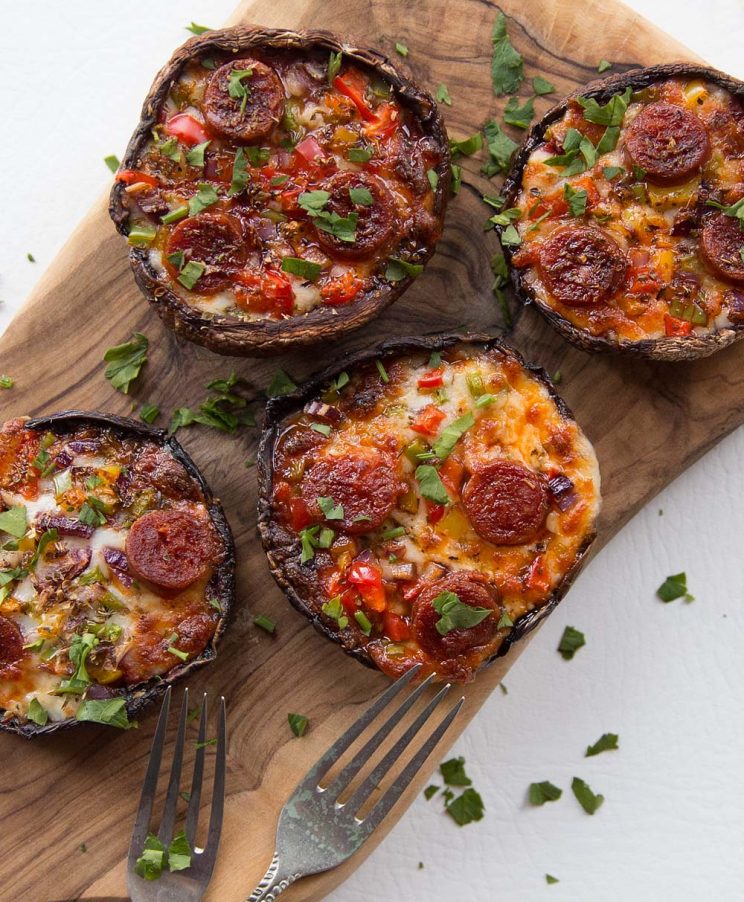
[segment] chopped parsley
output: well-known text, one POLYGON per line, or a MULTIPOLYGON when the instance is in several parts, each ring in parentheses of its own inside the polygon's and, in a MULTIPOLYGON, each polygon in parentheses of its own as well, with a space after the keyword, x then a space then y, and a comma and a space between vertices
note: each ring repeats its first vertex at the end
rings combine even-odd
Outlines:
POLYGON ((369 162, 373 155, 373 152, 371 148, 363 147, 351 147, 348 151, 347 157, 350 162, 363 163, 369 162))
POLYGON ((506 124, 522 129, 527 129, 535 114, 533 98, 530 98, 520 107, 518 97, 511 97, 507 103, 505 108, 503 117, 506 124))
POLYGON ((460 155, 467 156, 471 156, 483 147, 483 138, 480 132, 476 132, 468 138, 460 140, 450 140, 449 145, 451 154, 455 157, 460 155))
POLYGON ((406 278, 415 278, 422 272, 424 268, 422 264, 414 264, 398 258, 390 258, 385 273, 385 280, 395 282, 401 281, 406 278))
POLYGON ((351 212, 348 217, 342 217, 338 214, 324 209, 330 198, 330 193, 321 189, 300 194, 298 198, 298 204, 314 221, 316 227, 333 235, 339 240, 352 243, 356 240, 356 227, 358 220, 357 212, 351 212))
POLYGON ((481 172, 489 178, 497 174, 504 172, 508 169, 513 155, 517 148, 517 144, 502 130, 500 125, 494 120, 489 120, 484 127, 484 131, 489 158, 482 168, 481 172))
POLYGON ((336 503, 332 497, 328 496, 317 497, 317 502, 326 519, 331 520, 344 520, 344 513, 343 506, 336 503))
POLYGON ((551 885, 559 883, 559 879, 550 874, 545 873, 545 878, 547 885, 551 885))
POLYGON ((370 206, 374 204, 374 199, 369 189, 363 186, 359 187, 352 187, 349 188, 349 196, 352 203, 356 205, 365 206, 370 206))
POLYGON ((330 599, 321 606, 322 612, 335 621, 340 629, 345 629, 348 625, 349 621, 342 603, 341 595, 337 595, 330 599))
POLYGON ((27 718, 31 721, 43 727, 48 721, 48 713, 35 696, 30 703, 27 712, 27 718))
POLYGON ((7 390, 11 389, 15 385, 15 380, 10 376, 6 374, 0 374, 0 389, 7 390))
POLYGON ((316 423, 312 423, 310 428, 318 433, 327 437, 330 435, 331 430, 331 426, 327 424, 316 423))
POLYGON ((584 117, 587 121, 608 126, 620 126, 623 120, 633 92, 630 86, 621 94, 613 95, 606 104, 600 104, 595 98, 587 97, 578 97, 577 101, 584 110, 584 117))
POLYGON ((561 798, 563 790, 548 781, 538 782, 531 783, 528 792, 528 798, 530 803, 534 806, 541 806, 547 802, 555 801, 561 798))
POLYGON ((309 282, 316 282, 322 271, 322 265, 314 262, 295 257, 283 257, 281 267, 282 271, 293 274, 309 282))
POLYGON ((327 67, 327 78, 328 84, 331 84, 335 78, 339 73, 342 62, 342 51, 334 52, 330 51, 327 67))
POLYGON ((244 84, 244 81, 250 78, 253 74, 253 70, 249 68, 242 70, 235 69, 231 71, 228 82, 228 95, 232 98, 241 101, 240 106, 240 111, 241 115, 244 113, 248 97, 252 94, 250 87, 244 84))
POLYGON ((112 154, 104 157, 104 162, 113 174, 117 171, 120 165, 120 161, 118 157, 112 154))
POLYGON ((288 722, 291 730, 296 737, 302 737, 305 733, 309 724, 309 719, 304 715, 293 713, 288 713, 288 722))
POLYGON ((76 715, 76 720, 95 722, 123 729, 128 729, 134 725, 128 718, 126 708, 126 700, 120 697, 102 700, 84 699, 78 708, 76 715))
POLYGON ((427 787, 424 791, 424 796, 427 801, 431 799, 440 789, 441 787, 432 784, 427 787))
POLYGON ((152 424, 157 419, 160 414, 160 409, 158 406, 150 404, 144 404, 140 410, 140 417, 145 423, 152 424))
POLYGON ((425 464, 421 464, 416 469, 415 474, 415 478, 419 485, 422 496, 438 504, 449 504, 450 499, 442 482, 438 472, 433 465, 425 464))
POLYGON ((587 814, 592 815, 600 808, 604 801, 604 797, 599 794, 595 794, 583 780, 574 776, 571 786, 573 792, 578 802, 587 814))
POLYGON ((314 558, 315 548, 325 549, 329 548, 333 541, 335 534, 331 528, 316 526, 303 528, 298 534, 301 544, 301 553, 300 562, 303 564, 314 558))
POLYGON ((206 26, 200 25, 192 21, 190 25, 185 27, 190 32, 195 35, 199 35, 211 30, 211 28, 206 26))
POLYGON ((192 216, 196 215, 219 201, 219 196, 213 185, 206 183, 200 183, 197 188, 197 193, 189 199, 188 203, 189 213, 192 216))
POLYGON ((431 187, 432 191, 436 191, 439 181, 439 177, 437 172, 433 169, 428 169, 426 174, 431 187))
POLYGON ((450 759, 440 764, 440 771, 445 784, 452 786, 472 786, 472 781, 467 775, 465 771, 465 758, 461 756, 456 758, 450 759))
POLYGON ((473 606, 462 603, 456 593, 449 591, 444 591, 434 598, 431 605, 441 618, 434 624, 439 635, 446 635, 454 630, 471 628, 477 625, 493 613, 492 609, 473 606))
POLYGON ((465 790, 461 795, 447 802, 445 810, 459 826, 463 826, 475 821, 479 821, 483 818, 485 810, 481 795, 471 787, 465 790))
POLYGON ((389 376, 381 360, 378 359, 375 361, 378 372, 383 383, 389 383, 389 376))
POLYGON ((143 366, 147 362, 148 340, 142 333, 134 332, 131 341, 109 348, 104 355, 104 359, 109 365, 105 371, 105 376, 110 382, 112 387, 127 395, 131 383, 137 379, 143 366))
POLYGON ((16 538, 21 538, 25 533, 27 529, 27 515, 25 506, 19 506, 10 508, 10 509, 0 514, 0 532, 4 532, 16 538))
POLYGON ((271 634, 275 634, 276 626, 275 622, 265 615, 259 614, 254 617, 254 624, 258 627, 271 634))
POLYGON ((158 880, 167 865, 169 871, 174 872, 186 869, 191 865, 192 852, 185 831, 180 831, 172 840, 167 850, 161 841, 153 834, 148 834, 145 840, 142 853, 135 862, 135 873, 147 880, 158 880))
POLYGON ((446 84, 442 83, 437 89, 436 94, 436 100, 441 103, 451 106, 452 104, 452 100, 450 95, 446 84))
POLYGON ((575 217, 580 217, 585 214, 587 205, 588 195, 586 189, 574 189, 569 182, 564 182, 564 196, 568 205, 570 214, 575 217))
POLYGON ((597 68, 597 72, 601 74, 602 73, 612 68, 612 63, 603 58, 598 64, 597 68))
POLYGON ((497 625, 497 629, 511 628, 514 624, 512 619, 506 611, 504 611, 501 616, 499 620, 497 625))
POLYGON ((657 590, 656 594, 663 602, 668 603, 682 597, 686 602, 690 602, 694 601, 694 597, 688 591, 686 573, 682 572, 668 577, 657 590))
POLYGON ((451 185, 451 192, 453 195, 457 195, 461 189, 462 181, 462 170, 461 166, 451 163, 450 169, 452 178, 451 185))
POLYGON ((555 92, 556 88, 552 83, 540 76, 535 76, 532 80, 533 90, 537 96, 543 96, 555 92))
POLYGON ((619 734, 605 733, 592 745, 586 748, 585 758, 595 756, 605 751, 614 750, 618 750, 619 747, 618 742, 619 734))
POLYGON ((435 454, 441 460, 446 459, 452 451, 459 440, 474 424, 474 415, 470 412, 467 413, 446 426, 434 443, 433 448, 435 454))
POLYGON ((559 652, 565 660, 572 660, 577 650, 586 644, 585 636, 582 632, 570 626, 566 626, 558 647, 559 652))
POLYGON ((268 398, 275 398, 284 396, 289 394, 296 390, 297 386, 287 374, 282 369, 278 369, 275 373, 271 382, 266 390, 266 394, 268 398))
POLYGON ((241 193, 245 188, 249 180, 249 175, 246 162, 244 148, 240 147, 236 152, 233 164, 230 189, 229 187, 228 195, 232 197, 241 193))
POLYGON ((606 180, 611 181, 621 174, 625 171, 623 167, 619 166, 608 166, 602 168, 603 175, 606 180))
POLYGON ((507 31, 507 22, 506 17, 503 13, 499 13, 492 32, 492 50, 491 75, 493 91, 496 96, 515 93, 524 79, 524 68, 522 55, 512 47, 507 31))
POLYGON ((203 168, 205 164, 204 154, 206 149, 211 142, 209 140, 196 145, 189 150, 186 155, 186 160, 189 165, 199 168, 203 168))
POLYGON ((408 47, 402 42, 396 42, 395 45, 396 52, 403 57, 408 57, 409 53, 408 47))

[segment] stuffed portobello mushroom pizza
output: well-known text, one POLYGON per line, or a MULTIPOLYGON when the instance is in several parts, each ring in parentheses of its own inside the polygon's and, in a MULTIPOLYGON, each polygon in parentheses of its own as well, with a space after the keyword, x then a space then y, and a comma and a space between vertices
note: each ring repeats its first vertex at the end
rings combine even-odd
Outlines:
POLYGON ((115 417, 74 411, 37 419, 17 418, 0 427, 0 729, 29 736, 87 720, 126 728, 130 717, 175 679, 213 658, 233 597, 234 550, 228 524, 195 466, 176 441, 159 430, 115 417))
POLYGON ((259 457, 259 529, 273 574, 292 602, 319 630, 357 658, 395 677, 420 662, 422 674, 435 672, 443 679, 465 681, 532 627, 560 600, 592 541, 600 501, 598 465, 592 447, 542 371, 527 367, 515 352, 479 336, 400 341, 349 363, 344 369, 270 404, 259 457))
POLYGON ((447 136, 435 102, 378 52, 349 46, 325 32, 297 32, 238 27, 206 33, 184 44, 156 78, 112 189, 110 214, 130 245, 130 259, 138 285, 167 324, 185 337, 221 353, 243 355, 277 352, 343 333, 364 324, 405 290, 431 255, 441 232, 451 176, 447 136))
POLYGON ((588 350, 622 349, 655 359, 678 360, 705 356, 744 336, 744 84, 714 70, 690 64, 671 64, 636 70, 591 85, 548 113, 530 134, 516 158, 505 187, 505 208, 513 226, 507 241, 514 285, 522 300, 532 301, 563 335, 588 350))

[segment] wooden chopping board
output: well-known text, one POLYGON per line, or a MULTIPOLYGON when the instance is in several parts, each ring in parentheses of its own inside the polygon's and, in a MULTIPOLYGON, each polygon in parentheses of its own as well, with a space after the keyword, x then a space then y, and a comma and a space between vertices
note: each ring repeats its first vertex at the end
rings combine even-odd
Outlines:
MULTIPOLYGON (((114 230, 102 199, 78 227, 0 343, 0 369, 16 377, 14 391, 0 393, 1 418, 78 407, 128 414, 143 401, 158 403, 165 412, 203 399, 205 382, 235 369, 252 385, 259 400, 279 364, 299 380, 343 350, 368 346, 382 338, 467 327, 500 333, 502 318, 492 298, 489 260, 497 241, 481 228, 488 214, 478 194, 497 189, 479 174, 481 159, 464 159, 463 189, 450 205, 445 234, 429 267, 401 301, 365 330, 340 345, 262 361, 224 359, 177 340, 152 313, 131 278, 124 243, 114 230), (134 329, 150 338, 150 360, 131 400, 112 390, 103 376, 102 354, 107 347, 127 339, 134 329)), ((191 689, 227 696, 230 726, 228 792, 221 854, 208 899, 229 902, 247 897, 271 859, 278 812, 294 785, 310 765, 386 684, 385 678, 360 666, 310 628, 274 585, 255 533, 256 476, 243 462, 255 455, 258 429, 233 438, 194 427, 178 434, 224 503, 238 546, 239 576, 235 617, 217 661, 190 680, 191 689), (309 715, 312 728, 302 740, 292 737, 285 718, 289 710, 309 715), (279 624, 274 638, 252 626, 253 613, 267 613, 279 624)), ((464 138, 503 108, 490 89, 490 32, 499 9, 507 13, 512 40, 524 56, 527 76, 542 75, 556 84, 560 96, 594 78, 599 58, 613 60, 616 70, 685 58, 691 53, 618 2, 593 0, 569 5, 557 0, 437 0, 331 3, 320 0, 258 0, 242 4, 232 20, 284 27, 325 27, 394 55, 393 42, 403 40, 410 49, 409 64, 418 80, 432 91, 444 81, 454 102, 443 110, 451 137, 464 138)), ((125 855, 155 719, 147 715, 139 729, 125 733, 89 726, 28 744, 12 736, 0 736, 0 820, 3 838, 0 878, 3 899, 53 900, 125 898, 125 855)), ((603 476, 604 504, 598 546, 604 543, 653 495, 744 419, 744 343, 694 364, 655 364, 611 357, 591 357, 568 346, 534 311, 513 307, 515 326, 508 338, 528 359, 564 376, 561 390, 598 451, 603 476)), ((425 772, 359 855, 336 871, 294 884, 286 893, 287 900, 321 899, 345 878, 375 846, 427 780, 425 772)), ((447 742, 461 731, 513 662, 518 648, 465 689, 466 706, 447 742)), ((442 746, 428 764, 431 772, 447 750, 442 746)), ((535 105, 540 116, 552 100, 540 98, 535 105)), ((164 60, 152 60, 153 74, 164 60)))

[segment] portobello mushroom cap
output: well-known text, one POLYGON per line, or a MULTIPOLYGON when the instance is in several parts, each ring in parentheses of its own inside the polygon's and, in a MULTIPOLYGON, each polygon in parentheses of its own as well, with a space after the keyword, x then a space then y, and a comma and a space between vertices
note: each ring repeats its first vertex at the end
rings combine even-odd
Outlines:
MULTIPOLYGON (((544 387, 562 419, 573 422, 575 418, 563 399, 558 395, 545 369, 526 363, 519 352, 491 336, 480 333, 463 333, 401 338, 384 342, 371 350, 349 353, 333 366, 317 374, 291 394, 270 400, 267 405, 262 434, 257 455, 258 479, 258 509, 257 528, 272 575, 294 608, 306 617, 318 632, 341 646, 344 652, 370 668, 379 669, 364 644, 357 643, 352 635, 341 635, 325 623, 319 611, 320 605, 311 602, 319 596, 315 570, 302 567, 300 560, 300 542, 297 535, 281 524, 272 512, 272 493, 274 470, 274 450, 286 424, 342 372, 363 363, 382 361, 405 353, 445 351, 458 345, 473 346, 483 352, 493 349, 515 362, 544 387)), ((593 529, 583 540, 569 569, 544 603, 514 620, 512 628, 507 631, 496 652, 479 666, 478 670, 507 654, 511 646, 535 629, 558 606, 586 561, 596 533, 593 529)))
MULTIPOLYGON (((593 335, 571 323, 568 319, 539 299, 531 286, 527 284, 522 270, 512 264, 512 259, 518 249, 504 245, 503 251, 509 265, 511 282, 517 296, 524 305, 534 304, 547 321, 566 339, 587 352, 620 351, 644 358, 663 361, 681 361, 706 357, 744 337, 744 319, 703 335, 694 334, 684 337, 669 336, 635 341, 613 339, 599 335, 593 335)), ((521 190, 523 174, 531 154, 544 140, 547 129, 563 117, 570 102, 579 97, 589 97, 603 103, 627 88, 642 89, 664 80, 676 77, 703 79, 714 83, 744 101, 744 82, 708 66, 687 62, 679 62, 634 69, 603 79, 595 79, 583 88, 573 92, 549 110, 529 131, 515 154, 502 191, 506 208, 513 206, 521 190)), ((496 226, 499 238, 505 227, 496 226)))
MULTIPOLYGON (((437 151, 439 160, 435 168, 437 179, 432 212, 438 228, 429 241, 417 241, 415 249, 405 261, 416 265, 425 264, 433 254, 442 226, 451 184, 450 152, 446 130, 434 99, 384 55, 373 49, 356 47, 325 31, 317 30, 296 31, 245 26, 237 26, 207 32, 189 40, 179 48, 158 74, 144 103, 139 124, 126 149, 121 169, 137 168, 171 87, 189 62, 207 53, 249 57, 251 52, 294 51, 301 53, 317 50, 338 53, 361 69, 374 73, 392 87, 399 102, 410 110, 420 124, 423 134, 437 151)), ((238 318, 221 315, 207 317, 181 299, 150 264, 147 247, 131 246, 128 254, 137 285, 166 325, 179 335, 220 354, 243 356, 266 356, 342 335, 367 323, 404 293, 414 279, 410 274, 394 283, 377 277, 348 304, 332 307, 322 305, 302 314, 279 320, 242 321, 238 318)), ((126 185, 116 180, 110 194, 109 213, 119 232, 126 237, 129 229, 129 213, 123 199, 126 185)))
MULTIPOLYGON (((215 659, 218 645, 226 629, 235 593, 235 548, 231 531, 220 502, 214 498, 204 478, 194 462, 175 438, 163 430, 126 418, 95 412, 68 410, 50 415, 31 419, 24 424, 24 428, 57 435, 64 435, 86 425, 112 430, 116 435, 151 441, 166 449, 183 467, 203 495, 205 505, 223 551, 222 559, 214 565, 214 572, 209 582, 210 594, 220 602, 221 613, 214 633, 206 648, 188 662, 178 663, 165 674, 134 685, 114 689, 111 698, 126 698, 126 713, 131 720, 141 714, 148 705, 162 697, 168 686, 215 659)), ((2 719, 3 711, 0 707, 0 732, 12 733, 28 738, 55 733, 87 722, 71 718, 42 725, 14 717, 2 719)))

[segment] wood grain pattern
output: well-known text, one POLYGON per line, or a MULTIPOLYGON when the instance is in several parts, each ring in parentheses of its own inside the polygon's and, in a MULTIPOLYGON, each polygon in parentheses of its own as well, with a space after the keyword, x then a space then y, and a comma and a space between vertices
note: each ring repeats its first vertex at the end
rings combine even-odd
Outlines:
MULTIPOLYGON (((193 428, 179 435, 225 505, 239 550, 237 614, 216 662, 191 680, 191 689, 227 696, 230 714, 229 789, 221 857, 208 898, 222 902, 244 899, 263 873, 271 857, 277 814, 284 800, 310 764, 385 684, 385 678, 358 665, 320 637, 288 604, 273 583, 255 535, 255 473, 242 464, 255 453, 257 430, 236 439, 193 428), (290 709, 310 716, 312 728, 302 741, 292 738, 285 719, 290 709), (275 639, 251 626, 252 613, 265 612, 279 623, 275 639)), ((134 401, 156 402, 166 411, 204 398, 204 382, 235 367, 260 397, 278 364, 300 379, 342 348, 323 348, 268 361, 227 360, 177 340, 162 327, 134 285, 126 259, 126 248, 109 221, 102 198, 64 248, 0 344, 2 370, 16 376, 17 388, 0 396, 0 415, 37 414, 74 406, 128 414, 134 401), (132 400, 112 391, 103 377, 103 349, 126 338, 133 329, 150 336, 150 362, 132 400), (40 344, 45 352, 43 368, 36 361, 40 344)), ((489 80, 490 30, 499 8, 509 16, 512 38, 525 58, 528 76, 543 74, 564 94, 591 79, 600 56, 615 61, 619 68, 692 57, 687 51, 614 0, 592 0, 571 6, 556 0, 421 0, 415 3, 381 0, 344 4, 307 0, 255 0, 240 7, 233 20, 288 27, 324 27, 391 51, 394 40, 405 40, 413 73, 430 89, 445 81, 455 102, 444 113, 452 137, 464 137, 504 105, 493 98, 489 80)), ((124 858, 154 724, 150 716, 137 729, 124 734, 91 726, 30 744, 0 735, 0 815, 4 844, 0 873, 1 897, 26 900, 123 898, 124 858)), ((509 338, 529 360, 564 374, 561 389, 597 449, 603 475, 605 501, 598 545, 607 541, 648 499, 744 418, 744 344, 693 364, 656 364, 613 357, 590 357, 563 342, 533 310, 515 311, 515 328, 509 338)), ((343 348, 367 346, 384 337, 468 327, 498 333, 501 319, 492 297, 489 258, 496 248, 494 236, 481 230, 487 214, 478 192, 495 189, 479 173, 481 160, 467 159, 462 193, 451 203, 445 235, 427 271, 401 300, 369 328, 344 342, 343 348)), ((320 899, 358 865, 406 808, 403 801, 359 855, 337 871, 297 883, 285 894, 288 900, 320 899)), ((516 650, 467 688, 462 729, 514 661, 516 650)), ((409 801, 425 782, 425 773, 410 787, 409 801)), ((536 105, 540 115, 549 103, 541 98, 536 105)))

